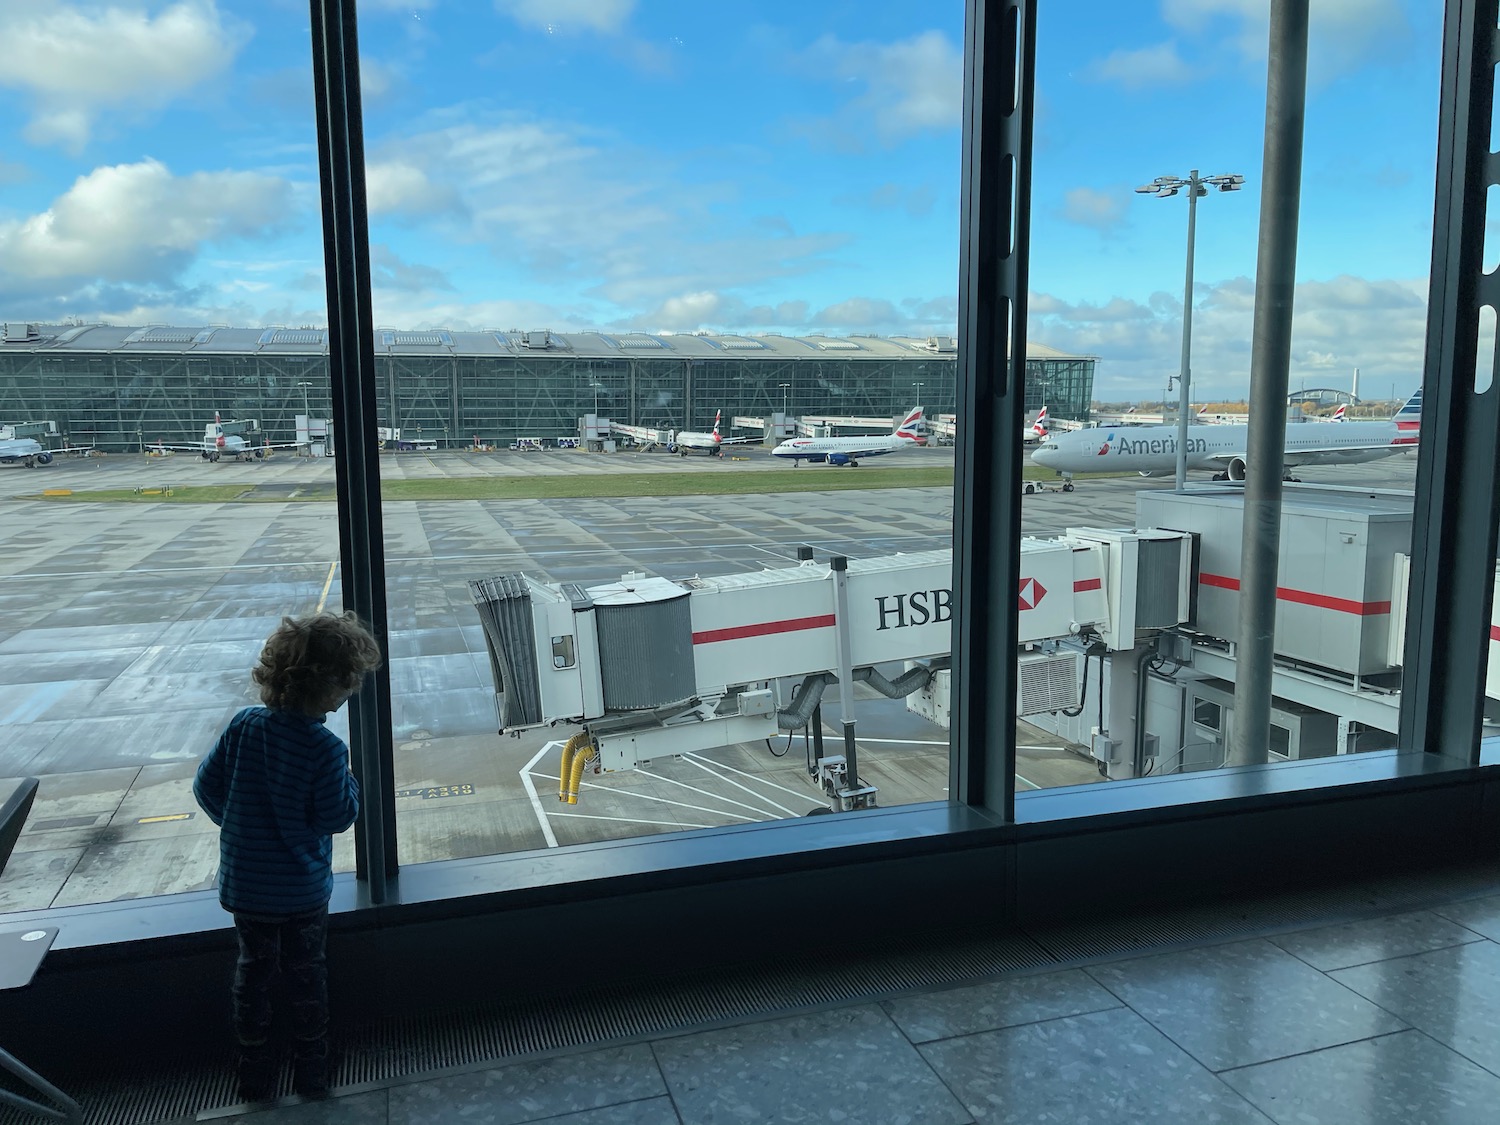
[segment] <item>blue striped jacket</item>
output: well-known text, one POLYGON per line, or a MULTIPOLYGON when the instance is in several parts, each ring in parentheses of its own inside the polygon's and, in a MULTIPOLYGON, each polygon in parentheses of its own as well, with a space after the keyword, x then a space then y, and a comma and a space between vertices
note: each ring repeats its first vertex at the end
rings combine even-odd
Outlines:
POLYGON ((348 747, 318 719, 264 707, 247 707, 235 715, 197 771, 193 788, 197 801, 209 818, 221 828, 218 886, 221 904, 231 912, 275 916, 303 913, 327 905, 332 891, 332 834, 345 831, 353 824, 359 809, 359 787, 348 766, 348 747))

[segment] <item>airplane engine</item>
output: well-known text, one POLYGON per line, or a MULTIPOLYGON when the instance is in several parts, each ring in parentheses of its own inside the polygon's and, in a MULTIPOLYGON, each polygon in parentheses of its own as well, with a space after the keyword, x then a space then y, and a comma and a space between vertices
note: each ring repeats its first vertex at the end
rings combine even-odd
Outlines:
POLYGON ((837 466, 849 465, 851 460, 849 456, 843 453, 829 453, 826 459, 829 464, 837 466))
POLYGON ((44 451, 37 454, 37 462, 41 465, 47 465, 51 463, 53 459, 52 453, 44 451))
POLYGON ((1240 482, 1245 481, 1246 477, 1247 466, 1244 459, 1236 457, 1230 460, 1228 467, 1228 478, 1233 481, 1240 482))
POLYGON ((263 459, 265 455, 265 450, 262 448, 258 448, 254 450, 254 455, 256 459, 263 459))

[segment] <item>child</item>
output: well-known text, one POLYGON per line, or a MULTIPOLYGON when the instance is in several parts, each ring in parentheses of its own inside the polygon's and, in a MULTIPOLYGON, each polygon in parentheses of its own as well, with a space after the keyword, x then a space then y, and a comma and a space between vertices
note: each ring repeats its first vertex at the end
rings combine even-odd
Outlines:
POLYGON ((353 614, 321 613, 299 618, 285 617, 266 642, 252 674, 265 706, 244 708, 235 715, 197 771, 193 794, 210 819, 221 828, 218 886, 222 906, 233 914, 240 950, 231 994, 239 1052, 240 1097, 251 1102, 271 1095, 278 1067, 272 1029, 270 986, 279 966, 286 978, 294 1032, 294 1087, 301 1096, 326 1096, 329 1082, 327 979, 325 953, 327 914, 332 888, 332 838, 352 825, 359 811, 359 786, 349 770, 349 748, 323 725, 327 713, 342 705, 382 660, 377 643, 353 614))

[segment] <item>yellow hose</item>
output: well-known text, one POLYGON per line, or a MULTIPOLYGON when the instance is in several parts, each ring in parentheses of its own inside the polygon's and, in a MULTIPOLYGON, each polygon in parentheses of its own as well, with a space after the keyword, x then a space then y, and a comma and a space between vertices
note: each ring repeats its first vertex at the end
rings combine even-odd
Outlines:
POLYGON ((568 804, 576 804, 584 771, 587 765, 594 758, 594 751, 591 743, 580 748, 573 758, 567 800, 568 804))
POLYGON ((575 752, 579 749, 579 744, 588 745, 588 736, 586 732, 579 732, 569 738, 562 751, 560 763, 558 799, 562 801, 568 801, 568 782, 575 752))

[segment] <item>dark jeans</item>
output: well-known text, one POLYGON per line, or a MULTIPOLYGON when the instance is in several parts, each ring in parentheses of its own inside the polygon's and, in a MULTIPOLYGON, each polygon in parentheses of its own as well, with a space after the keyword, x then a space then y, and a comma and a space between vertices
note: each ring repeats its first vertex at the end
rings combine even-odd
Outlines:
POLYGON ((279 918, 234 914, 239 951, 233 986, 234 1026, 242 1053, 249 1055, 270 1054, 273 1018, 271 988, 279 969, 290 1002, 295 1055, 309 1061, 327 1056, 328 1003, 326 957, 327 907, 315 912, 279 918))

